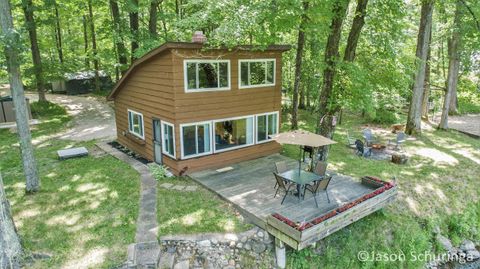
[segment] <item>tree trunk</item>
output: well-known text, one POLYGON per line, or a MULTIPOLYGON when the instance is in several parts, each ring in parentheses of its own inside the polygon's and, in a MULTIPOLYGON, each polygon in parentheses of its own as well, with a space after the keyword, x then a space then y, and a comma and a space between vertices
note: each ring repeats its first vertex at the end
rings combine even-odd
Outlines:
POLYGON ((117 48, 118 60, 119 64, 121 65, 120 68, 122 75, 124 74, 127 68, 128 63, 127 54, 127 50, 124 44, 123 40, 122 29, 121 24, 120 13, 117 1, 115 0, 111 0, 109 1, 112 14, 113 23, 115 31, 116 34, 114 34, 115 42, 116 50, 117 48))
POLYGON ((412 93, 406 127, 406 133, 411 135, 421 132, 422 99, 425 80, 425 72, 428 50, 432 20, 432 15, 434 2, 430 0, 423 0, 421 10, 421 15, 419 31, 417 40, 416 57, 416 72, 413 85, 412 86, 412 93))
POLYGON ((152 38, 156 38, 157 36, 157 8, 159 4, 159 0, 151 0, 150 4, 149 15, 149 22, 148 27, 151 39, 152 38))
POLYGON ((34 7, 32 1, 33 0, 22 0, 22 7, 25 17, 26 28, 27 28, 29 34, 33 65, 34 69, 34 73, 36 80, 36 85, 39 97, 39 101, 46 101, 45 92, 45 86, 44 82, 41 58, 39 49, 37 36, 36 25, 33 11, 34 7))
POLYGON ((23 251, 20 243, 20 239, 18 235, 12 216, 11 217, 10 205, 6 197, 4 190, 3 181, 0 173, 0 268, 20 268, 20 261, 23 251))
POLYGON ((89 21, 90 31, 91 31, 92 45, 93 60, 94 64, 95 74, 95 81, 94 79, 95 87, 95 91, 98 92, 100 91, 99 67, 99 62, 97 52, 96 36, 95 29, 93 13, 92 6, 92 1, 88 0, 89 21))
POLYGON ((60 22, 60 18, 57 4, 56 0, 53 0, 53 4, 55 13, 56 25, 55 23, 56 40, 56 44, 59 60, 62 65, 64 61, 63 55, 62 40, 62 36, 60 22))
POLYGON ((299 90, 299 103, 298 108, 301 109, 305 109, 306 107, 305 103, 306 97, 306 86, 302 84, 299 90))
POLYGON ((90 69, 90 65, 88 51, 89 46, 88 37, 87 22, 87 18, 84 14, 82 18, 83 28, 84 45, 85 63, 86 69, 88 70, 90 69))
POLYGON ((361 31, 365 23, 366 9, 369 0, 357 0, 357 4, 356 8, 355 15, 349 34, 343 60, 346 62, 353 62, 355 58, 356 54, 356 50, 361 31))
MULTIPOLYGON (((319 109, 319 121, 317 127, 317 132, 326 137, 331 138, 333 135, 334 125, 333 127, 334 114, 339 108, 334 99, 333 88, 334 80, 336 72, 336 64, 339 59, 339 46, 341 35, 342 25, 346 16, 349 0, 340 0, 334 2, 333 9, 333 16, 330 28, 331 31, 328 37, 325 52, 325 63, 324 76, 322 90, 319 96, 319 101, 318 105, 319 109)), ((325 146, 320 149, 320 160, 326 161, 328 157, 329 147, 325 146)))
POLYGON ((132 37, 131 44, 131 62, 133 63, 136 58, 135 53, 139 46, 138 45, 138 30, 139 26, 138 7, 138 0, 131 0, 134 6, 132 11, 131 9, 129 13, 130 27, 132 37))
POLYGON ((308 1, 303 1, 303 12, 299 28, 297 43, 296 59, 295 66, 295 78, 293 91, 292 104, 292 110, 291 129, 298 129, 298 97, 300 85, 302 64, 302 60, 305 40, 305 29, 306 23, 308 19, 307 13, 309 5, 308 1))
POLYGON ((34 153, 33 147, 31 143, 31 136, 29 127, 27 109, 23 85, 21 80, 18 56, 19 54, 17 45, 21 44, 19 35, 14 29, 11 14, 9 0, 0 0, 0 21, 3 34, 3 38, 6 44, 14 44, 11 46, 4 46, 4 50, 9 77, 13 102, 15 109, 17 131, 19 139, 24 171, 26 178, 26 192, 28 193, 35 192, 39 190, 40 185, 34 153))
POLYGON ((454 81, 451 94, 449 109, 449 114, 458 114, 458 106, 457 89, 458 81, 459 65, 456 72, 457 74, 454 81))
POLYGON ((452 35, 448 43, 448 54, 449 62, 447 82, 447 87, 444 99, 444 102, 442 110, 441 120, 439 126, 440 129, 448 129, 448 118, 449 108, 451 101, 452 93, 456 90, 459 70, 459 66, 460 62, 458 51, 460 44, 460 35, 461 11, 461 4, 460 0, 457 0, 452 35))
POLYGON ((422 99, 422 119, 423 119, 428 122, 429 120, 428 116, 429 110, 428 104, 429 102, 430 90, 431 92, 430 85, 431 63, 430 64, 431 56, 431 52, 432 30, 432 23, 430 26, 430 35, 428 49, 425 74, 424 87, 422 99))

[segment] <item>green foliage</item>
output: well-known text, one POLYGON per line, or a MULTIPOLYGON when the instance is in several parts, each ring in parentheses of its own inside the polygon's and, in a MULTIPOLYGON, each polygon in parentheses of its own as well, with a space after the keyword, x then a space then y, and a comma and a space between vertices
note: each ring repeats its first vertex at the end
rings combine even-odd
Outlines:
POLYGON ((67 114, 66 109, 63 107, 57 104, 47 101, 38 101, 36 102, 32 102, 30 105, 31 112, 33 117, 36 118, 44 119, 48 119, 61 116, 66 116, 67 114))
MULTIPOLYGON (((480 204, 476 201, 480 187, 478 179, 479 167, 475 157, 480 141, 454 131, 425 131, 415 141, 407 141, 404 146, 405 150, 411 154, 408 165, 401 166, 387 161, 378 161, 358 157, 346 145, 346 131, 354 138, 362 138, 361 130, 365 127, 361 117, 345 113, 343 123, 337 126, 333 139, 339 143, 331 146, 329 157, 329 170, 359 178, 366 175, 376 176, 386 180, 396 177, 397 183, 403 195, 398 196, 396 202, 380 211, 352 224, 320 241, 316 247, 308 248, 298 253, 290 252, 288 258, 288 268, 393 268, 424 268, 424 261, 409 259, 411 253, 415 254, 428 253, 439 254, 444 252, 436 245, 435 234, 435 226, 439 226, 443 235, 450 237, 456 246, 464 239, 479 241, 480 217, 480 204), (367 251, 367 253, 404 253, 408 259, 401 262, 371 261, 360 262, 357 257, 359 251, 367 251)), ((309 112, 300 110, 299 125, 306 130, 314 130, 317 118, 309 112)), ((285 144, 282 148, 282 154, 298 159, 299 147, 285 144)), ((396 137, 388 131, 387 126, 383 131, 388 134, 377 136, 383 144, 396 137)), ((284 122, 282 130, 289 130, 290 126, 284 122)))
MULTIPOLYGON (((371 119, 371 122, 381 124, 389 124, 398 123, 398 117, 396 113, 395 112, 384 109, 379 109, 375 111, 375 115, 371 119)), ((371 117, 371 113, 370 116, 371 117)))
POLYGON ((160 165, 153 163, 148 165, 150 171, 156 180, 158 181, 166 178, 168 174, 168 171, 166 166, 160 165))
POLYGON ((480 90, 479 85, 475 85, 472 80, 463 78, 459 80, 458 91, 458 110, 460 114, 480 113, 480 90))

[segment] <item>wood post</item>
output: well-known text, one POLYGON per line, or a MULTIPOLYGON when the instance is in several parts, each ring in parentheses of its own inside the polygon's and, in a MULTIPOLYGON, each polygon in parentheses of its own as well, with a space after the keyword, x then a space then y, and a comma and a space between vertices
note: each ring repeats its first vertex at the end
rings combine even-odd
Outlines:
POLYGON ((279 239, 276 236, 275 239, 275 251, 277 267, 280 268, 286 268, 286 251, 284 243, 279 239))

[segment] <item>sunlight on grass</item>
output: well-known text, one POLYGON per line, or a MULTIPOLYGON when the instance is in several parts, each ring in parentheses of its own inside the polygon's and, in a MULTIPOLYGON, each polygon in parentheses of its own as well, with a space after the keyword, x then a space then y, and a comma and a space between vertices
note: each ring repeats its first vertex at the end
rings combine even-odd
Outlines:
POLYGON ((56 120, 43 122, 32 132, 32 136, 38 143, 35 150, 41 182, 41 191, 33 195, 25 195, 25 184, 20 155, 16 135, 6 130, 0 130, 0 149, 5 152, 0 155, 0 170, 3 176, 7 196, 10 202, 15 222, 27 253, 48 253, 53 258, 35 261, 29 268, 112 268, 126 261, 126 246, 135 240, 135 222, 138 212, 139 190, 139 174, 126 164, 110 156, 95 158, 91 156, 62 161, 57 160, 56 150, 71 147, 84 146, 91 151, 95 141, 77 143, 53 138, 63 131, 70 117, 59 116, 56 120))
POLYGON ((452 156, 436 149, 430 148, 419 148, 413 153, 415 154, 423 157, 428 158, 434 161, 434 164, 443 164, 454 165, 458 164, 458 160, 452 156))
MULTIPOLYGON (((455 131, 439 131, 434 128, 424 130, 421 136, 408 138, 403 148, 410 156, 406 165, 397 165, 387 161, 375 161, 356 156, 353 149, 346 147, 347 131, 353 139, 362 139, 361 130, 365 127, 364 120, 359 116, 345 113, 343 123, 336 128, 334 138, 339 143, 331 146, 328 162, 329 170, 359 178, 366 175, 376 176, 389 181, 395 176, 399 189, 397 200, 386 208, 350 225, 322 240, 316 247, 321 255, 313 253, 313 249, 306 249, 298 253, 289 253, 289 268, 332 268, 333 263, 335 268, 391 268, 392 264, 381 262, 360 262, 356 257, 359 250, 393 253, 404 252, 404 253, 429 251, 435 253, 443 250, 436 249, 434 227, 439 226, 443 234, 459 244, 463 239, 480 240, 480 222, 480 204, 479 200, 480 182, 478 178, 480 171, 480 140, 469 137, 455 131)), ((390 133, 388 125, 368 125, 383 143, 395 137, 390 133)), ((306 124, 304 129, 313 130, 316 122, 312 112, 300 110, 300 117, 306 124)), ((283 144, 281 153, 297 160, 299 152, 298 148, 283 144)), ((423 268, 424 263, 420 261, 404 261, 394 265, 399 268, 423 268)), ((288 123, 283 122, 282 131, 290 129, 288 123)))

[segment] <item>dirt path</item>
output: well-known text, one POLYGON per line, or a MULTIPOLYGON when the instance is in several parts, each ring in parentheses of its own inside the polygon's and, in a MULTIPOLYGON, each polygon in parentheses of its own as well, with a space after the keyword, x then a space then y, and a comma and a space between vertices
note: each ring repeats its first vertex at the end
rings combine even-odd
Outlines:
MULTIPOLYGON (((116 137, 116 129, 114 111, 106 102, 99 100, 99 97, 83 96, 75 96, 55 94, 47 94, 47 100, 65 107, 69 115, 73 116, 73 125, 66 132, 61 134, 59 138, 68 140, 85 141, 96 139, 104 140, 108 139, 112 139, 116 137)), ((25 93, 31 102, 38 100, 38 95, 34 93, 25 93)))
MULTIPOLYGON (((448 120, 448 124, 449 128, 457 130, 464 133, 472 134, 473 136, 480 137, 480 114, 465 114, 467 115, 453 116, 449 116, 448 120)), ((440 118, 439 116, 435 118, 435 122, 440 122, 440 118)))

